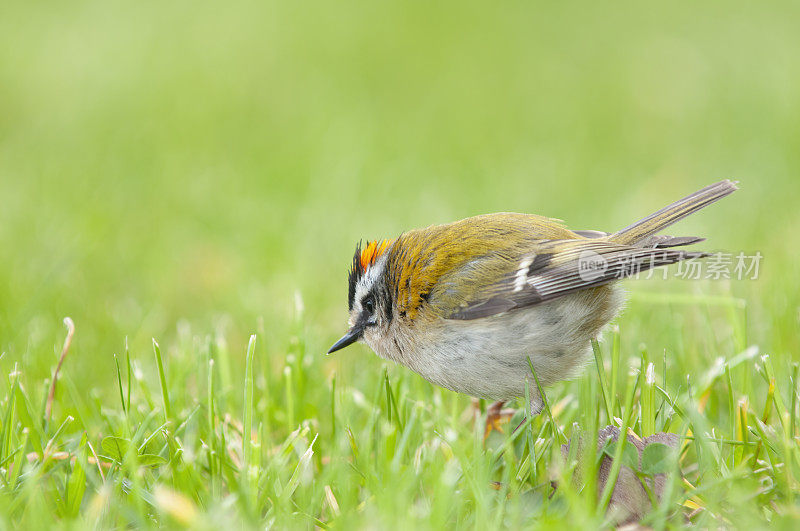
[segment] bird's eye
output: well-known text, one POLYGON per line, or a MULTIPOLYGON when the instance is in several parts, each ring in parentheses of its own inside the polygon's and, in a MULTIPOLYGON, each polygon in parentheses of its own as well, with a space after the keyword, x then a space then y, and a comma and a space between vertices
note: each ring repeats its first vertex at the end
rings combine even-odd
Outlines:
POLYGON ((365 311, 369 314, 374 313, 375 309, 375 303, 373 295, 369 295, 363 299, 362 304, 365 311))

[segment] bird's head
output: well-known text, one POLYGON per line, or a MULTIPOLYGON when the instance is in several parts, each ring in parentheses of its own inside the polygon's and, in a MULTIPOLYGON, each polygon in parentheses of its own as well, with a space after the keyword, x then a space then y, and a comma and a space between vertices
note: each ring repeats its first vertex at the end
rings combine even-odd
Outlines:
POLYGON ((393 315, 392 298, 388 283, 387 268, 389 253, 394 240, 370 241, 363 249, 360 242, 356 248, 348 278, 349 331, 328 350, 329 354, 341 349, 361 339, 371 343, 370 339, 378 339, 386 335, 393 315))

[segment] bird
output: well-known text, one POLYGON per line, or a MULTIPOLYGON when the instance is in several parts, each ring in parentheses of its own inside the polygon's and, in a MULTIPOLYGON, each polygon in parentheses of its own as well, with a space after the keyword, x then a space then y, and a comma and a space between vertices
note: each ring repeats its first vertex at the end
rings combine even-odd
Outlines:
POLYGON ((659 234, 663 229, 734 192, 738 184, 725 179, 697 191, 616 232, 568 229, 562 221, 533 214, 497 213, 474 216, 456 222, 407 231, 394 238, 357 243, 348 276, 348 330, 328 351, 328 355, 356 342, 365 342, 377 355, 407 367, 435 385, 474 397, 503 402, 527 396, 531 414, 540 413, 544 403, 538 388, 577 376, 591 358, 591 343, 624 307, 625 293, 617 281, 655 267, 705 257, 710 253, 675 248, 704 241, 701 237, 674 237, 659 234))

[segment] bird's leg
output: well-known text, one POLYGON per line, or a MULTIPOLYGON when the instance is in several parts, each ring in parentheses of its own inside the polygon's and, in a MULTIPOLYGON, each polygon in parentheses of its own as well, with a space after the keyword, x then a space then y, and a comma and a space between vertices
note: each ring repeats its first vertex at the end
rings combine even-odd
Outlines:
MULTIPOLYGON (((498 425, 502 416, 507 415, 506 421, 510 419, 514 413, 513 409, 501 410, 503 402, 498 402, 491 405, 487 412, 487 416, 486 437, 490 433, 491 429, 489 425, 489 420, 492 413, 492 408, 496 407, 501 411, 497 416, 497 420, 493 423, 498 425)), ((531 418, 537 416, 543 410, 544 402, 536 388, 530 397, 529 406, 530 416, 531 418)), ((526 415, 514 429, 511 433, 515 433, 524 424, 528 417, 526 415)), ((499 426, 493 426, 500 432, 499 426)))
POLYGON ((531 416, 535 416, 541 413, 544 406, 544 402, 542 398, 539 393, 538 389, 532 389, 530 396, 529 408, 531 416))
MULTIPOLYGON (((506 408, 502 407, 509 401, 503 400, 494 402, 487 407, 486 412, 486 418, 484 428, 484 439, 488 438, 489 434, 493 431, 503 432, 503 425, 510 421, 516 412, 514 408, 506 408)), ((540 413, 543 407, 543 403, 537 394, 531 398, 530 406, 531 415, 534 416, 540 413)), ((480 400, 473 397, 470 410, 473 412, 470 416, 474 415, 473 419, 477 420, 480 415, 480 400)), ((524 418, 517 427, 512 431, 516 431, 525 422, 524 418)))
POLYGON ((507 401, 497 401, 493 403, 487 408, 487 412, 484 436, 484 440, 488 437, 492 430, 495 430, 502 433, 502 424, 507 423, 515 413, 515 410, 510 408, 503 408, 507 401))
MULTIPOLYGON (((544 403, 537 390, 530 398, 529 406, 530 418, 532 418, 540 414, 543 409, 544 403)), ((525 416, 511 433, 515 433, 523 425, 529 417, 525 416)))

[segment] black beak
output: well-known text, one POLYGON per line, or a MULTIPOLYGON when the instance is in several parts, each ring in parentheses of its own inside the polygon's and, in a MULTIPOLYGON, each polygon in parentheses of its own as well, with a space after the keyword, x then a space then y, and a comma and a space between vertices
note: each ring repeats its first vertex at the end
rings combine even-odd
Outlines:
POLYGON ((327 353, 330 354, 346 347, 357 341, 361 338, 364 331, 364 326, 356 324, 339 340, 329 349, 327 353))

